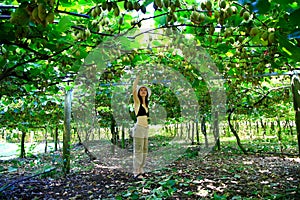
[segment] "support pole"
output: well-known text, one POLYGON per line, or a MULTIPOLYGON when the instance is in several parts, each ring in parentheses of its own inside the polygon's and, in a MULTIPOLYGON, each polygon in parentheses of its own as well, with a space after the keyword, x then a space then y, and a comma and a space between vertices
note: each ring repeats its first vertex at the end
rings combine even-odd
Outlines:
POLYGON ((292 77, 291 83, 293 96, 293 100, 295 113, 295 121, 297 134, 298 146, 298 154, 300 157, 300 82, 298 74, 294 74, 292 77))
POLYGON ((68 174, 70 171, 70 147, 71 129, 71 108, 72 94, 72 90, 67 90, 65 96, 64 115, 64 125, 63 144, 63 154, 64 168, 63 170, 65 174, 68 174))

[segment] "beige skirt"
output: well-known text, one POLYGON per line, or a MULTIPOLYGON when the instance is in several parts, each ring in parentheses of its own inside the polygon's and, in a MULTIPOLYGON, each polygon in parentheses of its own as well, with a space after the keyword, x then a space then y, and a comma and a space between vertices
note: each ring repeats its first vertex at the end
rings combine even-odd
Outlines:
POLYGON ((141 138, 148 138, 148 135, 149 127, 146 127, 136 124, 135 125, 133 128, 132 133, 132 137, 141 138))

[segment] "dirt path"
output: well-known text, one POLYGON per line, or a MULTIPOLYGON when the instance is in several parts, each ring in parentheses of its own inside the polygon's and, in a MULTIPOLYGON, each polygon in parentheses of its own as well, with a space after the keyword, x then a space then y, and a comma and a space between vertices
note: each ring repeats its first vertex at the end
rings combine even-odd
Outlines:
MULTIPOLYGON (((71 173, 65 178, 52 174, 52 178, 48 177, 43 178, 39 177, 18 183, 7 189, 0 196, 3 199, 109 199, 213 199, 244 199, 248 198, 255 199, 300 199, 300 159, 271 157, 249 156, 217 152, 210 154, 204 158, 194 156, 186 157, 171 164, 166 168, 148 173, 146 178, 140 181, 133 178, 131 174, 120 170, 107 168, 97 162, 91 163, 85 159, 78 161, 78 165, 86 166, 84 171, 71 173)), ((3 173, 0 177, 0 185, 22 176, 21 174, 15 174, 3 173)))

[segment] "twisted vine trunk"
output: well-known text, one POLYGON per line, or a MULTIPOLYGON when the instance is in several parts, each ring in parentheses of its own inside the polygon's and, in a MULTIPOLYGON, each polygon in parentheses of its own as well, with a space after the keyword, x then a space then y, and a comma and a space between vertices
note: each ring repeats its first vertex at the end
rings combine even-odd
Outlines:
POLYGON ((205 147, 208 147, 208 140, 206 128, 206 120, 204 115, 201 122, 201 129, 203 136, 204 134, 205 140, 205 147))
POLYGON ((292 76, 292 88, 293 98, 295 114, 295 119, 297 135, 298 143, 298 154, 300 157, 300 93, 299 95, 300 87, 300 82, 298 74, 296 74, 292 76))
POLYGON ((239 136, 237 132, 234 128, 234 127, 231 122, 231 116, 233 113, 235 109, 236 108, 233 108, 229 110, 228 118, 228 122, 231 132, 233 133, 236 138, 237 144, 244 154, 247 154, 247 151, 246 150, 241 143, 239 136))
POLYGON ((218 112, 215 112, 214 114, 215 116, 213 124, 214 123, 213 131, 216 144, 217 149, 220 150, 221 150, 221 147, 219 133, 219 116, 218 112))

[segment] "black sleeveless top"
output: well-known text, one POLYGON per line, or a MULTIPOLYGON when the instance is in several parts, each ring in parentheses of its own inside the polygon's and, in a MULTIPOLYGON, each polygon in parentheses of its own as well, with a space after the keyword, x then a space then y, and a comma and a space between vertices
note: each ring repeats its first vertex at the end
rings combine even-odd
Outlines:
POLYGON ((148 116, 149 118, 149 112, 145 112, 147 111, 145 109, 142 105, 141 103, 138 111, 138 112, 136 116, 138 117, 139 116, 148 116))

